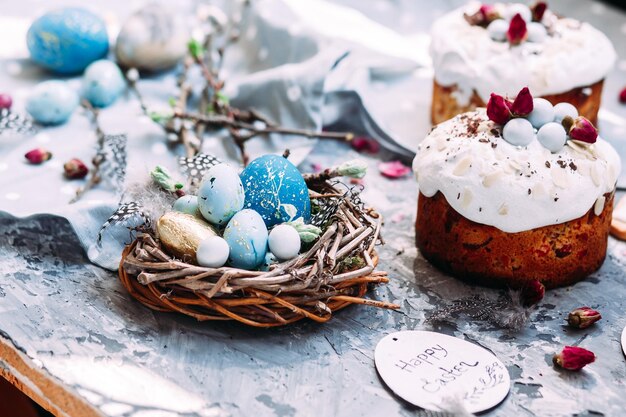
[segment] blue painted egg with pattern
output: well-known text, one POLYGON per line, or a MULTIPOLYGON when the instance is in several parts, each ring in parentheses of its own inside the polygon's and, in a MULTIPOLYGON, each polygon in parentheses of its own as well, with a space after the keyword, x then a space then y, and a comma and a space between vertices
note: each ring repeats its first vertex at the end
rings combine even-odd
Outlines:
POLYGON ((268 232, 264 222, 260 215, 253 210, 248 209, 244 209, 234 215, 228 223, 224 231, 223 238, 227 242, 230 249, 229 260, 229 264, 234 267, 250 270, 255 269, 262 265, 266 257, 268 242, 268 232))
POLYGON ((203 217, 210 222, 219 226, 223 226, 239 211, 244 207, 244 191, 242 183, 236 170, 227 164, 222 163, 211 167, 204 175, 197 193, 199 210, 203 217))
POLYGON ((57 80, 49 80, 37 84, 28 98, 26 104, 26 109, 36 122, 46 125, 56 125, 64 123, 68 120, 78 105, 79 100, 78 95, 66 82, 57 80))
POLYGON ((91 63, 107 55, 109 48, 109 43, 105 23, 98 15, 81 8, 63 8, 45 14, 34 21, 27 32, 27 44, 32 60, 38 64, 54 72, 62 74, 69 74, 81 72, 91 63))
POLYGON ((92 63, 87 67, 83 76, 81 90, 81 96, 90 102, 94 107, 106 107, 112 104, 122 93, 126 86, 126 82, 122 73, 118 66, 113 62, 108 60, 99 60, 92 63))
POLYGON ((308 189, 303 177, 296 167, 284 157, 275 155, 265 155, 252 161, 241 174, 241 179, 245 192, 245 203, 243 207, 257 211, 263 219, 267 227, 292 220, 302 217, 305 223, 310 221, 311 207, 308 189))

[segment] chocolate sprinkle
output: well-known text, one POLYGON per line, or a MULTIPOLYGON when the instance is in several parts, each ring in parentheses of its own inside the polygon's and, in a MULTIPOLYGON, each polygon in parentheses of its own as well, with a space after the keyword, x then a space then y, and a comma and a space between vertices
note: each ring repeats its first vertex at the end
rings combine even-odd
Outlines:
POLYGON ((551 167, 551 165, 549 161, 546 161, 545 164, 546 167, 549 168, 551 167))

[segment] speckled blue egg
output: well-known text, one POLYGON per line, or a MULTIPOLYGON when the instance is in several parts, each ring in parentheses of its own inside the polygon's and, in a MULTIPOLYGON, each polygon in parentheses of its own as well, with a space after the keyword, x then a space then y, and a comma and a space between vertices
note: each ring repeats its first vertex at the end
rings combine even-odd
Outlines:
POLYGON ((239 211, 244 207, 244 189, 242 183, 236 170, 227 164, 220 164, 210 168, 205 174, 198 190, 198 205, 202 216, 210 222, 216 225, 224 225, 239 211))
POLYGON ((253 209, 260 214, 268 227, 291 220, 288 212, 290 207, 296 211, 294 219, 302 217, 305 222, 309 222, 311 209, 307 186, 301 174, 295 166, 284 157, 273 155, 266 155, 253 160, 242 173, 241 178, 244 188, 246 197, 245 202, 245 208, 253 209))
POLYGON ((98 60, 87 67, 83 76, 81 90, 81 96, 90 102, 94 107, 106 107, 112 104, 121 94, 125 90, 126 83, 122 73, 118 66, 114 62, 107 60, 98 60))
POLYGON ((109 46, 108 37, 104 21, 98 16, 86 10, 79 8, 64 8, 46 13, 33 22, 27 33, 27 44, 32 60, 44 67, 57 73, 68 74, 81 72, 91 63, 105 56, 108 52, 109 46))
POLYGON ((40 83, 36 86, 26 102, 26 111, 39 123, 49 125, 54 125, 61 124, 67 121, 78 105, 78 94, 64 81, 51 80, 40 83))
POLYGON ((173 206, 173 210, 187 214, 195 215, 199 215, 198 197, 193 195, 186 195, 179 198, 174 202, 173 206))
POLYGON ((244 209, 233 216, 228 223, 224 231, 223 237, 226 241, 230 249, 229 260, 230 265, 238 268, 247 269, 255 269, 263 264, 267 252, 268 236, 268 231, 262 218, 256 211, 248 209, 244 209))

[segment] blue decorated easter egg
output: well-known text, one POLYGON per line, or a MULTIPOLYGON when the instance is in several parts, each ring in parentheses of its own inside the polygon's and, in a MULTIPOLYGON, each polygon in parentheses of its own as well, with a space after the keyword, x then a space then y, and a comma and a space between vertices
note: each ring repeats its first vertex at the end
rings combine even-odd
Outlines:
POLYGON ((38 123, 52 125, 61 124, 67 121, 78 105, 79 100, 78 95, 67 83, 63 81, 52 80, 39 83, 34 89, 32 93, 27 100, 26 105, 26 110, 38 123))
POLYGON ((245 269, 254 269, 260 266, 264 262, 267 251, 268 235, 268 231, 262 218, 256 211, 248 209, 244 209, 234 215, 230 220, 225 228, 223 237, 226 241, 230 249, 229 264, 235 267, 245 269))
POLYGON ((83 76, 81 90, 81 96, 90 102, 94 107, 106 107, 113 103, 121 94, 125 90, 126 83, 121 71, 117 65, 113 62, 108 60, 99 60, 94 62, 87 67, 83 76))
POLYGON ((105 56, 108 52, 109 46, 108 37, 104 21, 98 16, 84 9, 78 8, 63 8, 45 14, 34 21, 27 32, 27 44, 32 60, 44 67, 57 73, 68 74, 81 72, 91 63, 105 56))
POLYGON ((195 215, 199 215, 198 197, 193 195, 184 195, 176 200, 173 205, 173 210, 187 214, 195 215))
POLYGON ((284 157, 273 155, 266 155, 253 160, 240 175, 244 187, 246 198, 244 207, 257 211, 261 216, 268 227, 302 217, 305 222, 309 222, 311 209, 307 186, 301 174, 295 166, 284 157))
POLYGON ((210 222, 217 225, 224 225, 239 211, 244 207, 244 189, 242 183, 236 170, 227 164, 222 164, 211 167, 205 174, 198 190, 198 205, 202 216, 210 222))

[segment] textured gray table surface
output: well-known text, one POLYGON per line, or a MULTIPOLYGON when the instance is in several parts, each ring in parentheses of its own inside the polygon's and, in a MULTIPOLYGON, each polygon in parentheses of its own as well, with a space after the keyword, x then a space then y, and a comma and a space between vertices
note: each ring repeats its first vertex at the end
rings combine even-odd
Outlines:
MULTIPOLYGON (((418 410, 394 396, 379 379, 373 363, 374 346, 385 335, 396 330, 433 329, 423 321, 426 313, 452 300, 476 293, 496 298, 498 291, 470 287, 435 270, 415 250, 413 226, 417 186, 411 178, 392 182, 377 175, 373 158, 364 199, 379 208, 387 218, 384 233, 387 244, 381 251, 381 267, 390 273, 391 283, 375 290, 370 296, 402 304, 400 311, 384 311, 355 305, 339 313, 326 325, 303 322, 281 329, 259 330, 228 323, 199 323, 187 318, 152 312, 129 297, 113 274, 91 265, 79 250, 75 236, 65 220, 48 217, 20 219, 0 217, 0 338, 10 344, 35 368, 107 416, 199 416, 222 415, 245 416, 414 416, 418 410)), ((626 363, 618 341, 626 322, 626 245, 611 239, 609 255, 601 270, 577 285, 548 292, 523 331, 511 334, 486 324, 464 321, 434 329, 480 344, 495 353, 508 367, 512 380, 511 393, 501 405, 485 414, 491 416, 623 416, 626 409, 626 363), (551 355, 563 346, 579 343, 598 354, 598 361, 579 373, 559 372, 552 367, 551 355), (571 308, 588 304, 601 310, 604 317, 600 324, 583 331, 566 329, 563 319, 571 308)), ((624 56, 626 44, 623 40, 626 17, 596 3, 559 1, 560 8, 602 27, 615 41, 620 56, 624 56)), ((615 99, 619 87, 626 82, 624 61, 620 62, 606 82, 604 108, 622 118, 626 112, 615 99)), ((625 131, 621 119, 604 118, 603 133, 624 152, 626 148, 619 142, 625 131)), ((307 163, 332 164, 337 144, 320 143, 307 163)), ((392 11, 409 6, 390 2, 392 11)), ((0 359, 0 369, 8 365, 0 359)))

